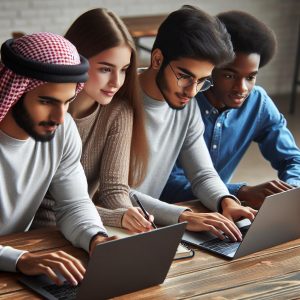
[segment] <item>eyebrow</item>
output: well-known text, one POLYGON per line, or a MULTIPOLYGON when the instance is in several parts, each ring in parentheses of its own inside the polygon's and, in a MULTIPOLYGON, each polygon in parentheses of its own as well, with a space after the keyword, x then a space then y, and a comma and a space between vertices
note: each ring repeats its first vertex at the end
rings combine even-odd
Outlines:
POLYGON ((57 98, 49 96, 39 96, 40 99, 47 100, 57 103, 63 103, 61 102, 67 103, 73 101, 76 97, 76 95, 74 95, 74 96, 70 98, 65 101, 63 101, 57 98))
MULTIPOLYGON (((105 62, 99 61, 101 62, 97 62, 97 64, 107 65, 108 66, 113 67, 117 67, 115 65, 107 62, 105 62)), ((129 62, 128 64, 123 67, 127 67, 131 64, 129 62)))
MULTIPOLYGON (((184 73, 185 73, 190 76, 194 78, 196 78, 196 75, 191 72, 190 71, 186 69, 181 67, 177 67, 178 69, 184 73)), ((211 75, 207 76, 197 79, 199 80, 196 81, 203 81, 203 80, 211 78, 211 75)))
POLYGON ((237 73, 237 71, 229 67, 225 67, 227 68, 222 68, 223 71, 229 71, 235 73, 237 73))
MULTIPOLYGON (((222 68, 223 71, 228 71, 234 73, 238 73, 235 69, 228 67, 226 68, 222 68)), ((250 75, 254 75, 258 74, 258 71, 255 71, 247 75, 249 76, 250 75)))

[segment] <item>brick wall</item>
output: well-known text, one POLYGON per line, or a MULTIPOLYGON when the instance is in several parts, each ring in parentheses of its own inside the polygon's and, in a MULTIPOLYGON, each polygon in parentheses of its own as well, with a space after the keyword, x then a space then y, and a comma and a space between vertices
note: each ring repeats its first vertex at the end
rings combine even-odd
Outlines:
MULTIPOLYGON (((197 5, 209 13, 214 14, 223 11, 233 9, 238 9, 246 11, 254 15, 272 27, 277 35, 279 43, 279 47, 278 52, 274 60, 267 66, 261 70, 258 79, 258 83, 262 85, 272 94, 286 94, 290 92, 294 67, 297 39, 297 34, 300 11, 300 1, 296 0, 211 0, 178 1, 180 0, 0 0, 0 43, 11 37, 12 31, 22 31, 29 33, 40 31, 48 31, 60 34, 64 33, 75 18, 85 11, 92 8, 99 7, 106 7, 114 11, 121 16, 155 14, 168 13, 187 3, 197 5)), ((144 42, 151 44, 152 40, 144 42)))

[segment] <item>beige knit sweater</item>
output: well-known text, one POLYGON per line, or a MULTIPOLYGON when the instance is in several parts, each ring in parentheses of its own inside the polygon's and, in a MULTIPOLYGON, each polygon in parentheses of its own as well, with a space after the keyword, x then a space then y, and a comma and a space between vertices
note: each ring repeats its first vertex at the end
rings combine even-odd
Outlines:
MULTIPOLYGON (((82 141, 83 148, 81 160, 88 182, 89 194, 96 206, 104 224, 107 225, 121 227, 121 223, 122 217, 127 208, 132 206, 129 196, 128 176, 129 168, 130 147, 131 143, 133 119, 133 112, 126 102, 119 99, 114 99, 109 105, 103 106, 99 105, 95 111, 90 115, 81 119, 75 119, 82 141)), ((55 216, 52 209, 53 201, 49 194, 43 201, 37 213, 33 222, 32 228, 44 226, 55 225, 55 216)))

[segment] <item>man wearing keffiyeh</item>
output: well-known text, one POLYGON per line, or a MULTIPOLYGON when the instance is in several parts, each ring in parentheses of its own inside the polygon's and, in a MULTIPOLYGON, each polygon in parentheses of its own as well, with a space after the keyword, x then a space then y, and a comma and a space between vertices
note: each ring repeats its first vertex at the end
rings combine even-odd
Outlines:
MULTIPOLYGON (((6 41, 1 48, 0 79, 0 193, 0 235, 28 230, 36 211, 48 191, 55 200, 55 209, 57 225, 65 236, 75 245, 90 251, 95 245, 108 239, 105 229, 95 208, 88 195, 86 179, 80 163, 81 143, 76 127, 72 119, 66 112, 69 104, 80 90, 87 78, 88 63, 86 59, 79 55, 75 47, 63 37, 49 33, 38 33, 6 41)), ((61 283, 55 272, 61 273, 71 283, 75 285, 83 279, 84 268, 78 260, 61 251, 48 254, 35 254, 0 244, 0 271, 13 271, 18 270, 28 275, 45 274, 57 284, 61 283)))

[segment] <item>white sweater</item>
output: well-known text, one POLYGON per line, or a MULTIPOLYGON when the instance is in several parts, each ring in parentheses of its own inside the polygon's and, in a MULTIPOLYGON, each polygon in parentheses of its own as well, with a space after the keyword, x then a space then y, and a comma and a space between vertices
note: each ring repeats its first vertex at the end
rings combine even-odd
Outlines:
POLYGON ((227 188, 218 175, 214 168, 207 148, 203 137, 204 131, 204 127, 199 108, 195 99, 191 100, 183 110, 174 110, 164 101, 157 101, 144 94, 144 105, 146 117, 146 129, 150 152, 150 158, 146 177, 142 184, 134 191, 131 191, 131 195, 134 194, 144 203, 147 210, 155 216, 155 220, 160 224, 165 224, 177 222, 179 215, 183 212, 184 208, 162 202, 158 200, 175 163, 178 158, 192 186, 193 192, 205 206, 211 210, 216 211, 219 209, 219 203, 221 198, 230 195, 227 188))
MULTIPOLYGON (((37 210, 47 191, 51 194, 55 201, 55 210, 57 225, 65 236, 75 245, 83 248, 88 251, 91 238, 97 233, 106 232, 95 207, 88 195, 86 178, 80 162, 81 150, 81 141, 75 124, 71 117, 67 114, 63 125, 59 126, 53 139, 49 142, 37 142, 31 138, 24 140, 17 140, 0 131, 0 160, 1 164, 0 173, 0 235, 8 234, 27 230, 37 210)), ((15 271, 17 260, 24 251, 7 247, 0 246, 0 271, 15 271)))

